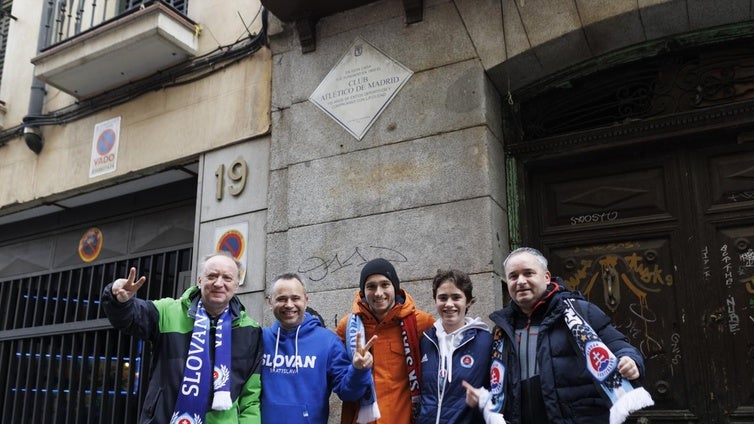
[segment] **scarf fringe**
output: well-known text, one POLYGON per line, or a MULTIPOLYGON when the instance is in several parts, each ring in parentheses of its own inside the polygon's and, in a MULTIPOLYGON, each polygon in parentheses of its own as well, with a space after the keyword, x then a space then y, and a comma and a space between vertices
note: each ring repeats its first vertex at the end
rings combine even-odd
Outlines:
POLYGON ((232 406, 232 402, 231 397, 229 391, 219 391, 214 393, 212 408, 213 410, 218 411, 230 410, 232 406))
POLYGON ((507 424, 501 411, 497 412, 493 411, 495 408, 493 396, 484 386, 478 388, 479 393, 478 406, 479 409, 482 413, 485 424, 507 424))
POLYGON ((654 405, 654 402, 649 393, 642 387, 637 387, 632 390, 622 395, 613 405, 610 410, 610 424, 622 424, 630 414, 638 410, 654 405))

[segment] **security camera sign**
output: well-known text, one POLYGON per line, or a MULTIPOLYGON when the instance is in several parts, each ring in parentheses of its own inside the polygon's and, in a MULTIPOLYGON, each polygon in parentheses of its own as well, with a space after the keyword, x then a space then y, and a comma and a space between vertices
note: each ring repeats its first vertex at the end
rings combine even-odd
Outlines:
POLYGON ((96 124, 94 128, 90 165, 89 178, 93 178, 116 170, 121 117, 118 117, 96 124))

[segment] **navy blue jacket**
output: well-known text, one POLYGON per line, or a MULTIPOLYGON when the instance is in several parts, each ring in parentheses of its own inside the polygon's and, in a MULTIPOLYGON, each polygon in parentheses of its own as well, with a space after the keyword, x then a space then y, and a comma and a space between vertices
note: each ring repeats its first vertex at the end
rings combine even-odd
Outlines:
POLYGON ((530 317, 526 316, 515 303, 489 315, 496 326, 493 335, 498 328, 503 330, 506 373, 504 408, 504 418, 508 424, 521 424, 522 397, 532 396, 521 392, 519 360, 514 348, 516 322, 519 328, 536 320, 539 326, 535 358, 529 358, 537 361, 541 386, 541 396, 544 400, 545 410, 549 424, 603 424, 609 422, 610 402, 603 397, 600 389, 586 368, 584 356, 576 347, 563 315, 565 307, 563 299, 568 298, 578 299, 577 306, 581 314, 617 358, 628 356, 636 362, 642 376, 645 375, 643 359, 639 351, 630 344, 625 336, 612 325, 609 317, 597 306, 585 300, 579 292, 571 292, 558 283, 558 278, 555 283, 551 283, 543 300, 535 308, 530 317))
POLYGON ((440 350, 436 327, 442 323, 438 320, 433 327, 426 331, 420 341, 421 353, 422 396, 421 407, 418 417, 418 424, 450 423, 454 424, 483 423, 483 418, 478 408, 468 407, 465 402, 466 390, 460 383, 465 380, 475 387, 489 387, 489 373, 492 336, 487 325, 477 319, 466 324, 459 334, 456 348, 452 353, 452 359, 445 374, 450 370, 450 377, 446 383, 442 395, 440 393, 442 379, 440 375, 440 350))

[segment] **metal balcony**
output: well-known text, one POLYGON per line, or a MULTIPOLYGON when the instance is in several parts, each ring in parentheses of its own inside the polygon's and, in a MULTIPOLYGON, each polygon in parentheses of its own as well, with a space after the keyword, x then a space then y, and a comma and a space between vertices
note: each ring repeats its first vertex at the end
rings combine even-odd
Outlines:
POLYGON ((35 77, 79 99, 90 97, 151 75, 194 57, 198 48, 198 26, 184 15, 187 1, 183 0, 142 2, 131 0, 125 3, 91 0, 49 0, 46 8, 42 29, 47 46, 31 61, 35 66, 35 77), (172 6, 180 6, 182 10, 172 6))

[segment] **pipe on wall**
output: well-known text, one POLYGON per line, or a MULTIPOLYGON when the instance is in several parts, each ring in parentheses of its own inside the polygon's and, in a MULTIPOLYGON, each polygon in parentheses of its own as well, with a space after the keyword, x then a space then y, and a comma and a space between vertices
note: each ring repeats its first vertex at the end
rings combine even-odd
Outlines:
MULTIPOLYGON (((30 97, 27 115, 23 119, 24 125, 23 134, 27 147, 36 154, 40 153, 44 144, 43 134, 40 126, 29 123, 31 119, 42 115, 44 101, 46 94, 46 84, 35 76, 32 81, 30 97)), ((51 7, 45 7, 42 15, 36 53, 38 54, 46 46, 48 38, 50 26, 48 21, 51 15, 51 7)))

